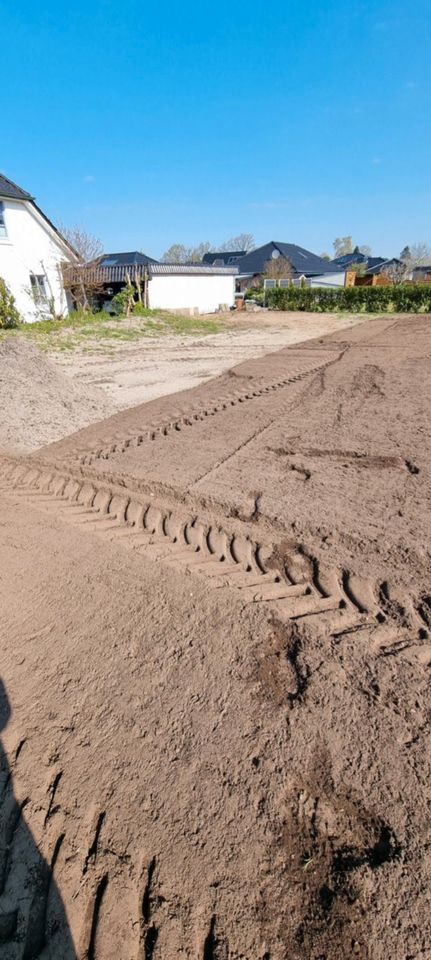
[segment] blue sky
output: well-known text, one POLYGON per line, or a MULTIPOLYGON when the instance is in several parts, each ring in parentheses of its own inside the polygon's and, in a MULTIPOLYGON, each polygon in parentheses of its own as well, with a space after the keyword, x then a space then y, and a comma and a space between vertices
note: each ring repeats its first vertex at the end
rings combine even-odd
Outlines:
POLYGON ((240 232, 252 232, 259 244, 272 239, 295 242, 317 252, 330 251, 334 236, 352 234, 356 243, 370 243, 375 254, 396 255, 406 243, 431 242, 431 93, 429 0, 349 3, 333 0, 252 2, 146 3, 141 0, 74 0, 64 5, 55 0, 0 0, 2 47, 2 140, 0 170, 34 194, 40 206, 56 221, 80 225, 100 237, 106 250, 142 249, 157 258, 171 243, 220 242, 240 232))

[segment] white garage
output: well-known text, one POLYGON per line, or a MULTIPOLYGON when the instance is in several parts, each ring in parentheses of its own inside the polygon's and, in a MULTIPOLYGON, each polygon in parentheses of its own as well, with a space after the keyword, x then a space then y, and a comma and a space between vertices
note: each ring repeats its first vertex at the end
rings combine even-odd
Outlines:
POLYGON ((235 279, 238 271, 238 267, 217 267, 205 264, 193 265, 149 264, 148 304, 151 309, 182 310, 194 310, 201 314, 216 312, 221 306, 231 307, 234 303, 235 279))

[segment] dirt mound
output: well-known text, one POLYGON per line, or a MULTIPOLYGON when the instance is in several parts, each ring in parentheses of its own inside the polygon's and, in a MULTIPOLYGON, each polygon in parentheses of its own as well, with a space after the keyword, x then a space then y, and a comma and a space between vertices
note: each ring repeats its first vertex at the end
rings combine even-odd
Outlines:
POLYGON ((0 408, 2 412, 0 420, 0 451, 28 451, 61 438, 106 416, 113 412, 113 406, 103 393, 92 386, 84 386, 63 373, 36 346, 20 336, 0 340, 0 408))

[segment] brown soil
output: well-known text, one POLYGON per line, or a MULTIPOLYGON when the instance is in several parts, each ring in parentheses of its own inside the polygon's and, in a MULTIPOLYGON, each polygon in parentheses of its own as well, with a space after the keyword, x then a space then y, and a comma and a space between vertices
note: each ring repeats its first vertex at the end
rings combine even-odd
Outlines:
POLYGON ((115 410, 114 404, 96 386, 76 384, 72 378, 63 372, 33 344, 18 336, 11 336, 0 342, 0 450, 22 452, 31 450, 65 436, 96 420, 107 416, 115 410))
MULTIPOLYGON (((242 312, 204 317, 200 319, 222 324, 218 334, 146 336, 133 342, 116 341, 114 350, 111 342, 97 337, 83 346, 54 355, 56 362, 70 376, 84 384, 101 388, 118 410, 193 387, 223 372, 244 360, 260 356, 285 346, 329 333, 363 322, 363 317, 356 315, 297 313, 264 310, 257 314, 242 312)), ((127 328, 132 330, 142 322, 138 320, 127 321, 127 328)), ((125 321, 116 325, 120 333, 124 329, 125 321)), ((101 412, 97 420, 106 415, 101 412)))
POLYGON ((6 960, 29 957, 141 960, 351 960, 430 960, 429 751, 428 744, 431 607, 429 535, 431 327, 429 317, 380 320, 245 363, 200 387, 126 411, 25 458, 4 458, 0 472, 2 673, 12 713, 3 695, 4 767, 0 864, 0 956, 6 960))
MULTIPOLYGON (((263 355, 278 348, 364 322, 360 315, 290 313, 265 310, 256 315, 245 313, 216 315, 221 328, 219 333, 211 335, 151 333, 128 342, 126 336, 137 333, 142 324, 142 318, 108 322, 93 330, 91 338, 84 336, 80 328, 65 327, 54 334, 37 337, 46 352, 42 352, 20 332, 0 342, 0 452, 28 452, 64 437, 119 410, 195 386, 210 379, 243 360, 263 355), (106 339, 105 332, 114 328, 119 340, 106 339), (70 348, 63 349, 66 341, 70 348)), ((201 320, 214 322, 214 314, 201 320)))

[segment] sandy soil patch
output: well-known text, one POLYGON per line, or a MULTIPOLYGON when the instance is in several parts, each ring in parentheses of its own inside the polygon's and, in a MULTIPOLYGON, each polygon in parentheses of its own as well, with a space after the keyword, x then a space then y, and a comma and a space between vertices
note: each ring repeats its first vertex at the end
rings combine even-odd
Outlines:
POLYGON ((115 406, 103 392, 91 384, 82 383, 78 384, 71 378, 63 373, 59 367, 33 344, 22 337, 15 336, 0 340, 0 451, 27 451, 61 438, 90 423, 107 416, 115 410, 115 406))
POLYGON ((102 341, 92 340, 91 351, 77 347, 73 352, 54 355, 56 361, 66 373, 86 385, 101 387, 119 410, 159 397, 193 387, 219 374, 245 359, 261 356, 284 346, 365 322, 363 317, 353 316, 301 314, 264 311, 256 315, 228 315, 217 318, 224 325, 219 333, 209 335, 149 337, 128 343, 119 341, 114 348, 102 341))
POLYGON ((240 960, 384 960, 388 957, 428 960, 430 938, 428 829, 431 762, 428 740, 431 609, 430 566, 430 318, 384 318, 251 360, 198 387, 120 412, 26 458, 2 459, 0 488, 2 676, 0 719, 3 733, 1 810, 8 850, 0 893, 2 949, 6 960, 19 960, 25 942, 36 943, 42 956, 102 960, 240 960))
POLYGON ((141 317, 95 325, 87 331, 91 336, 84 336, 81 328, 63 328, 46 336, 35 329, 0 340, 0 451, 29 451, 62 438, 87 425, 105 418, 115 411, 183 390, 208 380, 244 359, 261 355, 298 340, 363 322, 358 316, 346 317, 287 314, 264 311, 255 317, 229 314, 219 317, 220 331, 216 334, 205 333, 205 324, 214 327, 214 316, 199 319, 204 331, 200 334, 174 335, 152 332, 158 326, 153 320, 148 327, 141 317))

